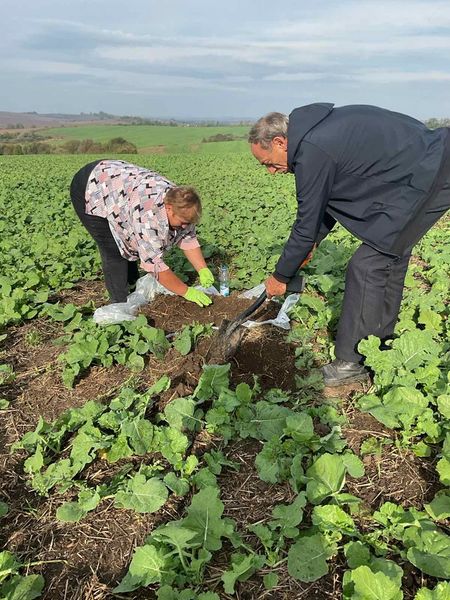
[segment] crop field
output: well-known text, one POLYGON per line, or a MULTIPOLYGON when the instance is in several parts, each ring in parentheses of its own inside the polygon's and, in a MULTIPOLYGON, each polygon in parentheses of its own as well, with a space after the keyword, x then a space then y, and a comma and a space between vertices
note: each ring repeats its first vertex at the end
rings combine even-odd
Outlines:
POLYGON ((91 124, 84 126, 63 127, 55 128, 46 128, 41 131, 44 135, 54 137, 57 144, 69 140, 76 140, 91 139, 95 142, 104 143, 115 137, 121 137, 137 146, 139 153, 189 153, 196 152, 217 153, 241 151, 246 150, 246 136, 248 132, 248 126, 184 126, 128 125, 96 125, 91 124), (231 135, 235 139, 231 141, 202 142, 203 140, 219 135, 231 135))
MULTIPOLYGON (((129 160, 159 171, 178 184, 195 185, 205 206, 198 234, 213 273, 223 261, 230 267, 232 294, 203 309, 176 296, 158 296, 133 322, 99 327, 91 320, 94 309, 107 303, 96 246, 78 222, 67 191, 73 174, 95 156, 0 156, 0 600, 146 600, 448 600, 450 596, 450 333, 449 306, 450 272, 449 221, 441 221, 414 249, 395 338, 384 351, 373 335, 359 346, 374 374, 371 382, 324 389, 319 368, 333 357, 333 341, 343 293, 346 264, 358 242, 340 228, 323 241, 304 273, 308 285, 291 313, 290 332, 266 326, 247 331, 229 364, 216 364, 208 358, 216 326, 238 314, 250 303, 239 294, 264 280, 273 269, 296 213, 294 181, 290 175, 271 177, 246 153, 221 154, 207 153, 129 156, 129 160)), ((173 251, 167 260, 183 279, 196 282, 181 253, 173 251)), ((280 306, 271 300, 256 315, 262 320, 273 316, 280 306)))

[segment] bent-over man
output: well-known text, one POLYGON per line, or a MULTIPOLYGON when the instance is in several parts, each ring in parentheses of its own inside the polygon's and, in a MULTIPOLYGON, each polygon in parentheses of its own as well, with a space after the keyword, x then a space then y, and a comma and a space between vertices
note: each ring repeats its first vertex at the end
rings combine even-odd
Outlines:
POLYGON ((367 373, 357 348, 360 340, 372 333, 383 340, 392 337, 401 303, 405 276, 412 248, 450 206, 450 137, 448 128, 429 129, 422 123, 406 115, 373 106, 352 105, 335 108, 331 103, 316 103, 295 109, 289 116, 274 111, 259 119, 249 133, 252 154, 271 173, 294 173, 298 206, 297 216, 274 273, 265 281, 268 296, 282 295, 286 290, 286 285, 312 250, 329 232, 337 221, 362 242, 348 263, 343 304, 335 344, 335 360, 323 367, 325 385, 335 386, 343 383, 366 379, 367 373))

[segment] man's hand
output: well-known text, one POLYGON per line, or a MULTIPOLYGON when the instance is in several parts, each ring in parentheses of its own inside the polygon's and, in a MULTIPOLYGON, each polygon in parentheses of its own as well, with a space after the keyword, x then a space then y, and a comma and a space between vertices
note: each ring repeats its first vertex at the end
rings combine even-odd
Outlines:
POLYGON ((287 284, 280 282, 272 275, 265 282, 265 286, 268 297, 283 295, 286 293, 287 284))
POLYGON ((214 277, 212 273, 209 268, 206 267, 199 269, 198 273, 201 286, 207 288, 213 285, 214 281, 214 277))
POLYGON ((201 291, 191 287, 188 287, 186 293, 182 296, 189 301, 196 303, 198 306, 202 307, 210 305, 212 303, 212 299, 208 295, 201 291))

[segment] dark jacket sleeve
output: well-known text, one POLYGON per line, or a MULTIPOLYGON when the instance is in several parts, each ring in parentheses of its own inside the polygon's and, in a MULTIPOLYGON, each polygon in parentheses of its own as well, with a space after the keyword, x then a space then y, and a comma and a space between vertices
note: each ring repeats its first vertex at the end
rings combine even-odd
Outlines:
POLYGON ((323 238, 329 230, 324 220, 326 208, 336 172, 336 164, 326 153, 313 144, 303 141, 301 145, 301 152, 296 160, 294 173, 296 182, 296 189, 298 205, 297 216, 292 228, 291 233, 275 269, 274 276, 279 281, 286 282, 294 276, 300 265, 307 257, 318 237, 320 229, 323 238))
POLYGON ((321 224, 315 241, 316 245, 319 245, 322 240, 328 235, 333 228, 336 223, 336 220, 332 216, 327 213, 325 213, 324 217, 321 224))

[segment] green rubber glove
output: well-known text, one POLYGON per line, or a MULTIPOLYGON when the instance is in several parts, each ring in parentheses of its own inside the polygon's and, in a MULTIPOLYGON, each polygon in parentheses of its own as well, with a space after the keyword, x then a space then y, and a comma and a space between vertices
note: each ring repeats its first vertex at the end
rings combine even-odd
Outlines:
POLYGON ((202 307, 210 305, 212 302, 211 298, 203 292, 189 286, 186 292, 183 297, 189 301, 196 303, 198 306, 202 307))
POLYGON ((198 272, 199 277, 201 286, 207 288, 213 285, 214 281, 214 277, 212 273, 209 268, 205 267, 201 269, 198 272))

